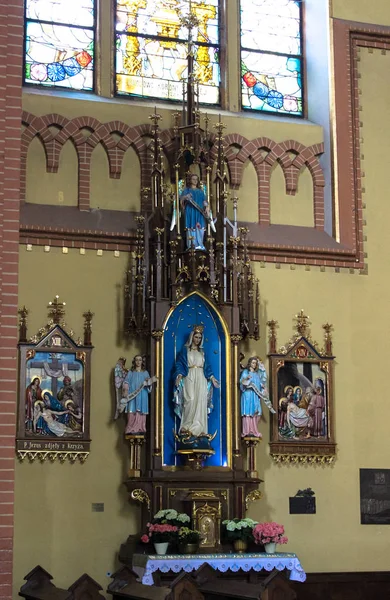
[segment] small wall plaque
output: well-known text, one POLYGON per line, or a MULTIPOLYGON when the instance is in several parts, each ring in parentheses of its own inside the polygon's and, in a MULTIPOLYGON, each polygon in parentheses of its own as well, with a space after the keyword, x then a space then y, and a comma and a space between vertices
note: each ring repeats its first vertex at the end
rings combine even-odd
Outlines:
POLYGON ((289 510, 290 514, 316 514, 316 497, 299 497, 295 496, 289 498, 289 510))
POLYGON ((308 488, 304 490, 298 490, 297 494, 293 497, 289 497, 289 510, 290 514, 316 514, 316 501, 315 494, 311 488, 308 488))

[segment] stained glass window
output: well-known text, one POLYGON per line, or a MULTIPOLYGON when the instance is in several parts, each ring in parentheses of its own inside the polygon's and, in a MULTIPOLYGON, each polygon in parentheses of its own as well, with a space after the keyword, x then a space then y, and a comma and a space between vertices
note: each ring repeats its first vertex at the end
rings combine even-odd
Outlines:
POLYGON ((302 51, 301 18, 302 0, 241 0, 241 62, 242 108, 275 113, 303 116, 302 72, 302 51))
POLYGON ((219 0, 122 0, 116 1, 116 90, 118 94, 174 100, 183 100, 183 82, 188 74, 188 48, 189 30, 182 20, 192 14, 196 19, 196 23, 192 30, 194 65, 194 72, 198 85, 200 103, 219 104, 220 67, 219 62, 219 0))
POLYGON ((93 77, 95 26, 94 22, 95 6, 95 0, 26 0, 25 29, 26 52, 25 57, 25 83, 38 84, 44 86, 56 86, 78 90, 93 90, 93 77))

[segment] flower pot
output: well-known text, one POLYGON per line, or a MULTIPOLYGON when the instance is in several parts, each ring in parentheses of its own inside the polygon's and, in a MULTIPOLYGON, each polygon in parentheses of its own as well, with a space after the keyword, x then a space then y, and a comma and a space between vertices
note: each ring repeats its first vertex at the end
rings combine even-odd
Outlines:
POLYGON ((198 550, 199 546, 199 543, 195 542, 197 543, 189 543, 179 544, 178 549, 180 554, 196 554, 198 550))
POLYGON ((167 553, 169 542, 165 542, 159 543, 154 542, 154 545, 156 554, 161 555, 163 555, 167 553))
POLYGON ((244 553, 247 549, 248 544, 246 540, 245 540, 237 539, 239 540, 234 540, 234 548, 236 552, 240 553, 244 553))
POLYGON ((271 554, 275 553, 276 551, 276 545, 278 545, 274 542, 271 542, 267 544, 264 544, 265 552, 271 554))

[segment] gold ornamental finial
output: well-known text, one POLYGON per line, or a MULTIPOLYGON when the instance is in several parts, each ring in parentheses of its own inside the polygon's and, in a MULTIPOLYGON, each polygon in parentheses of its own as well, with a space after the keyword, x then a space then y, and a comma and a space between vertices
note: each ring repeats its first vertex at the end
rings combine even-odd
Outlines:
POLYGON ((309 316, 304 314, 304 309, 300 309, 302 310, 296 315, 294 320, 296 321, 296 329, 299 335, 303 337, 307 337, 308 333, 308 328, 310 323, 309 318, 309 316))
POLYGON ((53 321, 54 324, 60 324, 60 322, 62 318, 65 314, 65 310, 64 308, 66 304, 65 302, 59 302, 59 295, 56 295, 53 301, 50 301, 48 305, 49 311, 49 316, 53 321))
POLYGON ((333 352, 332 347, 332 337, 333 325, 328 323, 323 324, 322 327, 325 333, 324 335, 325 343, 325 348, 324 348, 326 356, 332 356, 333 352))
POLYGON ((155 106, 154 112, 148 117, 153 123, 154 127, 156 127, 158 126, 158 122, 162 119, 162 116, 161 115, 157 113, 156 107, 155 106))
POLYGON ((269 328, 269 354, 276 353, 277 343, 276 330, 278 327, 278 322, 275 320, 268 320, 267 324, 269 328))
POLYGON ((19 342, 23 342, 27 341, 27 317, 29 313, 28 309, 24 306, 22 308, 18 310, 19 318, 20 316, 19 323, 19 342))

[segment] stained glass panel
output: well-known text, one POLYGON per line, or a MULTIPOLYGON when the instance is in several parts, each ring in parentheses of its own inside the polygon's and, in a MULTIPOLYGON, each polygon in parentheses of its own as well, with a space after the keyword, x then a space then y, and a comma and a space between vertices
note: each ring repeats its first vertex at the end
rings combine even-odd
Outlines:
POLYGON ((242 88, 242 108, 284 114, 303 116, 302 86, 301 11, 301 0, 241 0, 241 66, 242 88))
POLYGON ((94 25, 94 0, 26 0, 26 28, 25 83, 31 83, 46 86, 56 86, 78 90, 93 90, 93 84, 94 40, 95 36, 94 25))
POLYGON ((194 61, 194 69, 199 85, 199 95, 201 103, 214 104, 219 103, 219 88, 220 76, 218 39, 219 0, 212 0, 206 3, 200 0, 117 0, 116 20, 116 86, 118 94, 124 94, 173 100, 181 100, 183 96, 183 82, 188 74, 188 29, 183 22, 183 18, 188 17, 190 12, 197 17, 198 23, 192 30, 194 61))

